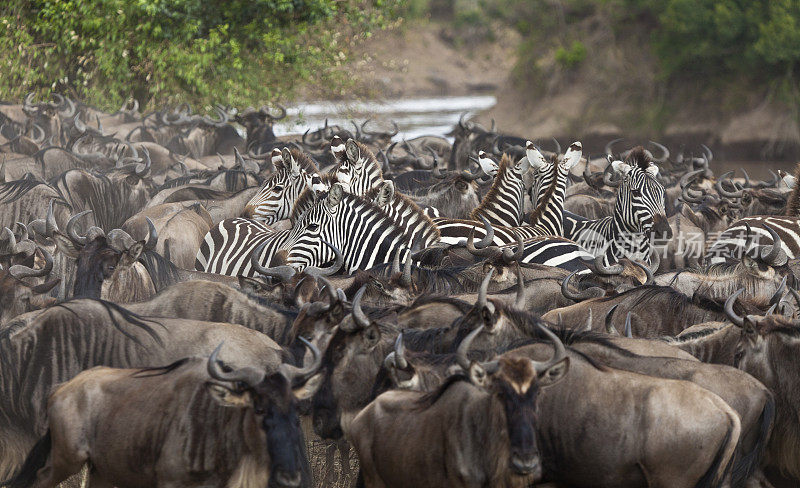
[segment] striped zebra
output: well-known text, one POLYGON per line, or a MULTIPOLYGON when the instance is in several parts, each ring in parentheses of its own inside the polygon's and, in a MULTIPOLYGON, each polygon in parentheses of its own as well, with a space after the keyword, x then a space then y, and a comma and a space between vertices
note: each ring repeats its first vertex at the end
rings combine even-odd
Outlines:
POLYGON ((325 189, 319 176, 317 168, 309 156, 298 150, 285 148, 281 151, 277 148, 272 151, 271 159, 276 171, 265 181, 260 190, 248 201, 241 216, 258 220, 268 225, 288 218, 295 202, 305 189, 312 189, 318 191, 325 189))
POLYGON ((672 238, 672 232, 665 216, 665 188, 657 181, 658 168, 650 159, 640 145, 633 149, 624 162, 620 161, 612 161, 612 169, 623 177, 617 193, 613 215, 601 219, 589 220, 573 214, 564 215, 564 236, 580 244, 595 256, 604 255, 604 265, 615 264, 621 258, 641 261, 650 258, 650 243, 651 233, 672 238))
MULTIPOLYGON (((381 166, 374 155, 365 145, 352 139, 347 139, 343 156, 339 147, 332 145, 332 150, 339 162, 332 172, 335 176, 335 180, 342 185, 347 192, 356 195, 363 195, 383 182, 381 166)), ((340 144, 335 137, 333 144, 340 144)))
POLYGON ((450 244, 458 244, 468 237, 473 228, 480 225, 479 220, 485 220, 493 224, 495 231, 493 245, 507 245, 515 242, 517 233, 525 239, 542 236, 558 236, 562 227, 563 204, 569 170, 581 160, 582 148, 580 142, 573 143, 559 163, 552 161, 548 162, 532 143, 528 142, 526 151, 527 155, 514 166, 508 158, 504 156, 493 187, 473 214, 475 220, 433 218, 440 230, 443 242, 450 244), (534 186, 536 190, 536 204, 531 214, 531 224, 527 225, 521 223, 523 207, 524 186, 521 175, 527 165, 536 171, 534 186), (521 222, 514 226, 494 225, 498 222, 521 222))
POLYGON ((241 276, 252 277, 257 275, 251 264, 251 255, 260 245, 266 243, 265 247, 261 250, 257 261, 265 266, 275 265, 272 261, 277 251, 288 249, 291 243, 290 238, 291 230, 274 231, 262 223, 251 219, 242 218, 224 219, 207 233, 196 257, 195 270, 231 276, 241 276))
POLYGON ((319 266, 334 259, 334 250, 322 240, 327 241, 341 251, 344 259, 343 271, 349 273, 359 269, 368 269, 378 264, 390 263, 398 251, 402 262, 408 259, 412 246, 427 247, 435 243, 436 230, 431 224, 427 230, 417 233, 420 238, 418 242, 413 242, 413 232, 399 225, 375 204, 360 196, 347 193, 343 185, 337 182, 331 188, 326 197, 319 199, 312 207, 296 224, 289 239, 293 244, 288 254, 288 263, 300 271, 309 266, 319 266))
POLYGON ((800 164, 797 165, 794 176, 788 175, 783 177, 784 182, 792 189, 782 216, 763 215, 746 217, 734 222, 724 231, 720 234, 706 252, 705 259, 705 264, 715 264, 732 260, 739 260, 744 254, 747 246, 772 246, 774 239, 773 232, 777 235, 784 255, 780 255, 781 261, 785 258, 792 259, 800 255, 800 188, 795 183, 800 176, 800 164))
POLYGON ((377 187, 367 192, 365 199, 372 202, 399 226, 408 230, 412 243, 437 242, 441 239, 438 228, 422 209, 408 197, 396 191, 392 181, 385 181, 377 187))

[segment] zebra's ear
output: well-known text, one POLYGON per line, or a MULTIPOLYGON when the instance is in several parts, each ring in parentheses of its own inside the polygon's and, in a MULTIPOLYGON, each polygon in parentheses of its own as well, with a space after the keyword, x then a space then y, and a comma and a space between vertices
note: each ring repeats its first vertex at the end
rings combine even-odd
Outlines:
POLYGON ((617 159, 616 161, 611 162, 612 169, 617 173, 619 173, 623 175, 627 175, 632 169, 632 167, 626 163, 617 159))
POLYGON ((531 141, 527 141, 526 146, 526 153, 528 161, 532 168, 536 170, 546 167, 548 163, 544 156, 540 152, 531 141))
POLYGON ((337 135, 331 139, 331 151, 334 157, 337 162, 344 160, 345 156, 345 144, 343 140, 337 135))
POLYGON ((355 164, 361 159, 360 149, 355 141, 352 138, 347 140, 346 147, 346 154, 351 163, 355 164))
POLYGON ((328 194, 326 201, 328 207, 333 208, 337 207, 341 201, 344 193, 344 189, 342 185, 336 182, 331 188, 328 194))
POLYGON ((273 148, 271 155, 271 161, 276 170, 284 168, 284 162, 281 150, 277 148, 273 148))
POLYGON ((570 145, 561 162, 561 166, 568 170, 572 168, 581 160, 582 154, 582 144, 577 141, 570 145))
POLYGON ((495 176, 499 170, 498 164, 491 159, 483 150, 479 152, 478 162, 481 168, 486 174, 491 176, 495 176))
POLYGON ((658 175, 659 171, 659 170, 658 166, 654 164, 650 164, 645 171, 649 174, 654 177, 658 175))
POLYGON ((394 185, 392 181, 384 181, 380 186, 376 197, 375 202, 378 207, 383 207, 389 204, 392 200, 394 195, 395 189, 394 185))

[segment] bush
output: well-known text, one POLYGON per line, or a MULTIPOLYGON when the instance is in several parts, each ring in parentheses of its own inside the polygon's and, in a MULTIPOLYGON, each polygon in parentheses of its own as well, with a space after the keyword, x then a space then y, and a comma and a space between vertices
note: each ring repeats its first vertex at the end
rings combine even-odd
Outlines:
POLYGON ((336 83, 333 67, 344 61, 351 36, 367 36, 393 18, 397 0, 376 0, 372 3, 361 3, 357 0, 8 0, 0 10, 0 58, 5 64, 0 82, 0 99, 18 99, 31 90, 43 95, 50 90, 62 91, 105 108, 118 106, 130 96, 152 105, 185 101, 203 105, 219 102, 241 105, 260 103, 292 95, 301 82, 336 83))
POLYGON ((560 47, 556 50, 555 57, 556 61, 565 68, 569 69, 574 67, 580 63, 586 58, 587 52, 586 46, 581 41, 573 41, 569 48, 560 47))

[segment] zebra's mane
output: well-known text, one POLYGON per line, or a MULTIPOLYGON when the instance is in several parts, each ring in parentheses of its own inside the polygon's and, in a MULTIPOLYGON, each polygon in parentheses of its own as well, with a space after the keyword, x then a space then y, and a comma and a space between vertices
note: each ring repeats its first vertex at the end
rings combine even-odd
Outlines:
POLYGON ((290 152, 292 156, 302 169, 310 173, 318 173, 319 170, 314 162, 308 154, 295 148, 291 148, 290 152))
MULTIPOLYGON (((318 198, 316 192, 306 187, 299 195, 292 208, 289 218, 292 223, 296 222, 306 211, 312 207, 318 198)), ((321 181, 329 188, 338 181, 336 175, 332 173, 320 174, 321 181)), ((327 194, 327 192, 322 195, 323 199, 327 194)))
POLYGON ((515 165, 512 159, 509 155, 504 153, 499 164, 499 168, 492 185, 490 189, 480 202, 479 206, 472 211, 469 218, 474 220, 478 220, 478 218, 490 204, 494 204, 501 187, 503 186, 503 181, 515 165))
POLYGON ((626 158, 626 163, 637 166, 642 170, 647 170, 650 165, 652 161, 645 151, 644 147, 640 146, 634 147, 626 158))
POLYGON ((559 171, 559 166, 555 160, 555 155, 551 161, 551 169, 553 178, 551 184, 544 194, 542 198, 537 200, 537 206, 531 211, 529 221, 531 225, 535 226, 550 203, 556 191, 558 185, 559 171))
MULTIPOLYGON (((435 233, 437 240, 442 236, 439 229, 429 216, 427 216, 413 200, 396 190, 393 195, 393 202, 391 204, 400 216, 406 215, 409 211, 415 214, 416 220, 425 222, 426 226, 435 229, 435 233)), ((368 201, 374 202, 375 199, 379 191, 380 187, 376 187, 369 190, 365 196, 368 201)))
POLYGON ((784 215, 794 217, 800 216, 800 163, 798 163, 795 169, 794 177, 796 178, 795 188, 793 188, 785 209, 784 215))

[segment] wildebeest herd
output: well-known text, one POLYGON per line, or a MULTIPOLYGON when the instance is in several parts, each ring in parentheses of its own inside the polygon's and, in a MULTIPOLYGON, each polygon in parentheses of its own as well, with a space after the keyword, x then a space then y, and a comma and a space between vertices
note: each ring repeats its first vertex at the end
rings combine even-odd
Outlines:
POLYGON ((800 296, 796 290, 800 268, 800 198, 796 175, 780 174, 767 181, 714 173, 713 151, 703 146, 674 155, 661 144, 625 148, 622 141, 610 141, 601 157, 590 156, 579 142, 547 149, 461 118, 449 138, 431 136, 393 142, 398 130, 372 120, 346 127, 329 125, 296 136, 276 137, 271 126, 286 110, 214 108, 215 115, 197 114, 187 105, 142 114, 135 101, 110 114, 61 95, 39 102, 31 94, 20 104, 0 104, 0 480, 8 488, 51 487, 80 472, 89 485, 127 488, 209 486, 523 487, 545 483, 561 487, 742 487, 797 486, 800 481, 800 296))

